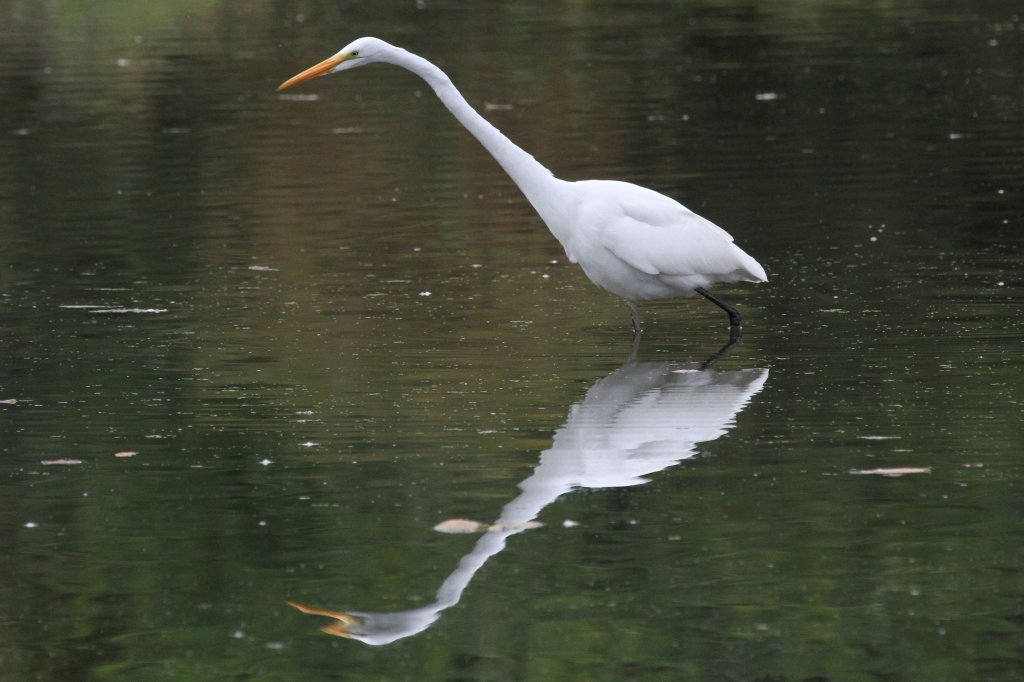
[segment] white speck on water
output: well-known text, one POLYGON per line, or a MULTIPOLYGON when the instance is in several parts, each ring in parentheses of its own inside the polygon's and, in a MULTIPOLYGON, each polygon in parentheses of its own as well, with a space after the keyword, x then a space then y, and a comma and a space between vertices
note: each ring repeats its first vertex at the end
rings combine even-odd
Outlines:
POLYGON ((774 92, 764 92, 755 94, 755 101, 772 101, 778 99, 779 95, 774 92))
POLYGON ((265 459, 261 460, 260 463, 261 465, 266 466, 273 464, 273 461, 265 458, 265 459))
POLYGON ((25 528, 33 529, 38 527, 38 523, 31 521, 24 523, 25 528))
POLYGON ((432 292, 428 291, 421 291, 420 293, 419 291, 419 296, 424 297, 428 297, 432 295, 432 292))
POLYGON ((111 307, 104 307, 88 310, 89 314, 160 314, 168 312, 168 309, 154 308, 133 308, 111 307))
POLYGON ((252 271, 270 272, 274 272, 279 271, 278 269, 273 267, 261 265, 251 265, 247 268, 252 271))
POLYGON ((302 447, 310 448, 315 447, 319 445, 319 443, 312 441, 307 441, 301 444, 302 447))

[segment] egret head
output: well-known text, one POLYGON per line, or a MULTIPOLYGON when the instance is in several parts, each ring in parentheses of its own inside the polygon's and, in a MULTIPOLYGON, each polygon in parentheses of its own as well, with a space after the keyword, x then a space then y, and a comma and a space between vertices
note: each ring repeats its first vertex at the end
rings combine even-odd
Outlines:
POLYGON ((363 37, 352 42, 334 55, 314 66, 294 76, 283 83, 278 88, 279 92, 300 83, 316 77, 354 68, 378 61, 384 61, 385 56, 396 49, 387 43, 378 39, 370 37, 363 37))

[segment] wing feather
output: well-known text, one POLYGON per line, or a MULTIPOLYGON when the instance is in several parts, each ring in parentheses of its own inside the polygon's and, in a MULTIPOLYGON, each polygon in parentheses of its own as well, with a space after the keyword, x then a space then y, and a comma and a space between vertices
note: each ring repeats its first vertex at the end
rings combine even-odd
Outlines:
POLYGON ((766 281, 766 276, 762 267, 734 243, 732 238, 726 231, 667 196, 632 184, 612 181, 599 181, 589 194, 598 202, 598 212, 602 217, 598 237, 602 246, 631 266, 650 275, 675 276, 710 275, 712 279, 766 281))

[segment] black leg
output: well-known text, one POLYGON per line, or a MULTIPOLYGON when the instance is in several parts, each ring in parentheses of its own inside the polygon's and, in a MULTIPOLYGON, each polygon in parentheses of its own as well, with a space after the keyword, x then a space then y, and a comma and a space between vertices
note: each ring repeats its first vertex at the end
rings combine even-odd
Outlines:
POLYGON ((729 304, 717 297, 713 295, 702 287, 698 287, 695 291, 719 307, 727 313, 729 317, 731 330, 738 329, 741 325, 742 318, 739 312, 729 304))
POLYGON ((630 311, 634 336, 639 336, 642 332, 642 328, 639 313, 636 304, 631 301, 627 301, 630 311))
POLYGON ((734 347, 742 342, 742 335, 740 326, 732 326, 730 329, 730 340, 724 346, 701 365, 700 370, 702 371, 711 369, 718 361, 730 353, 734 347))

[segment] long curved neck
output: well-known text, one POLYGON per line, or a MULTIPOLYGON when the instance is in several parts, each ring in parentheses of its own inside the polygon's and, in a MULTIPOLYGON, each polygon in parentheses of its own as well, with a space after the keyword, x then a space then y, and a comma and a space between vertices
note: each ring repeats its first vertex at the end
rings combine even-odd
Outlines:
POLYGON ((440 100, 456 118, 490 153, 512 179, 543 218, 556 207, 548 205, 553 193, 547 190, 561 182, 531 155, 516 145, 472 108, 443 71, 425 59, 400 48, 394 48, 395 52, 388 61, 404 68, 419 76, 430 85, 440 100))

